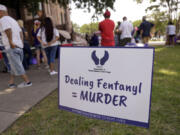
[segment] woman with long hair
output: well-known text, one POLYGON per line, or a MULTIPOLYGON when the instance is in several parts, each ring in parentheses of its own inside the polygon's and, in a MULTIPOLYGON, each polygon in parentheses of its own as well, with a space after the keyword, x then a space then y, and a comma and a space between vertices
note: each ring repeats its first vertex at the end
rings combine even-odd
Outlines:
POLYGON ((50 75, 54 75, 58 73, 55 70, 54 65, 55 59, 57 48, 59 44, 58 40, 59 38, 59 33, 57 29, 53 26, 52 20, 48 17, 45 17, 41 27, 37 35, 37 37, 40 42, 45 49, 48 60, 48 63, 50 67, 50 75))

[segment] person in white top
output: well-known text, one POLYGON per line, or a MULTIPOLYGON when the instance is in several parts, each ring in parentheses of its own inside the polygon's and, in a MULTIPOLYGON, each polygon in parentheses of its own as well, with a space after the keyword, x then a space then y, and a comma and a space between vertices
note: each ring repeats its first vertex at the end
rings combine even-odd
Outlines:
POLYGON ((50 75, 54 75, 58 73, 54 70, 55 69, 54 66, 55 58, 57 50, 58 44, 59 46, 59 40, 58 42, 59 37, 59 33, 57 29, 53 27, 53 25, 52 20, 48 17, 46 17, 43 22, 41 27, 37 35, 37 37, 43 48, 44 46, 48 60, 48 63, 50 67, 50 75))
POLYGON ((167 40, 169 41, 167 41, 169 45, 170 46, 176 45, 175 44, 175 39, 176 33, 176 29, 175 25, 173 25, 172 21, 169 21, 166 31, 167 35, 167 40))
POLYGON ((120 34, 121 32, 121 36, 120 40, 121 38, 120 45, 123 46, 131 42, 132 35, 133 29, 133 24, 131 22, 127 21, 127 17, 123 17, 123 21, 120 26, 119 29, 120 34))
POLYGON ((18 85, 18 87, 27 87, 32 85, 32 83, 30 82, 28 77, 25 72, 24 68, 22 64, 23 58, 23 36, 22 31, 17 22, 12 17, 8 16, 7 12, 7 8, 3 5, 0 4, 0 30, 2 34, 2 41, 4 46, 7 53, 7 56, 10 63, 11 69, 11 75, 9 83, 9 87, 12 88, 16 87, 16 85, 14 83, 14 76, 20 76, 23 78, 24 82, 18 85))

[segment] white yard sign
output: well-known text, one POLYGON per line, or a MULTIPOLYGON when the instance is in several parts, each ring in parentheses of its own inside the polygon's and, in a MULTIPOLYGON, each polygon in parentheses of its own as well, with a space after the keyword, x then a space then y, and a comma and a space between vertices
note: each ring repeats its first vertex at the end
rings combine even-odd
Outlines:
POLYGON ((149 126, 150 113, 151 99, 152 77, 153 73, 153 68, 154 48, 98 48, 76 47, 60 47, 59 70, 59 108, 74 112, 89 117, 122 123, 145 127, 148 128, 149 126))

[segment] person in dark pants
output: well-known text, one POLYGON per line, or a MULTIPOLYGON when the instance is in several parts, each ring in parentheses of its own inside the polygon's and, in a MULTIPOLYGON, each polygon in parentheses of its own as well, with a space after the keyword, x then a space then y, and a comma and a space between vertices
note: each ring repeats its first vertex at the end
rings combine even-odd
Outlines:
POLYGON ((129 43, 131 43, 132 35, 133 29, 134 31, 133 24, 127 20, 127 17, 123 17, 123 21, 120 26, 119 29, 120 34, 121 32, 121 39, 120 46, 124 46, 128 44, 129 43))
POLYGON ((119 28, 121 24, 121 22, 119 21, 116 23, 118 24, 115 29, 115 35, 114 33, 115 37, 115 46, 120 46, 120 41, 121 33, 119 32, 119 28))
POLYGON ((6 54, 4 51, 5 49, 3 45, 2 47, 0 42, 0 51, 2 51, 2 55, 3 57, 4 63, 6 67, 3 72, 10 72, 11 68, 6 54))
POLYGON ((29 44, 30 43, 24 42, 24 46, 23 50, 24 54, 23 65, 26 70, 29 69, 30 61, 32 57, 32 52, 30 48, 29 44))
POLYGON ((142 23, 140 25, 139 30, 140 28, 140 32, 142 39, 142 41, 144 44, 148 44, 149 38, 150 40, 151 34, 150 33, 152 28, 154 25, 154 24, 147 21, 145 15, 142 20, 142 23))
POLYGON ((175 44, 176 28, 176 26, 171 22, 173 21, 169 21, 168 24, 167 29, 166 27, 167 40, 168 38, 167 43, 168 43, 167 46, 174 46, 175 44))
POLYGON ((27 70, 29 69, 30 61, 31 57, 32 59, 32 52, 30 48, 30 45, 28 41, 28 34, 25 28, 24 29, 24 24, 22 20, 19 20, 17 21, 22 30, 23 36, 24 37, 23 40, 24 38, 23 44, 24 42, 23 53, 24 51, 23 65, 26 71, 27 70))
POLYGON ((90 46, 98 46, 99 44, 99 40, 97 35, 96 34, 95 32, 91 38, 90 42, 90 46))

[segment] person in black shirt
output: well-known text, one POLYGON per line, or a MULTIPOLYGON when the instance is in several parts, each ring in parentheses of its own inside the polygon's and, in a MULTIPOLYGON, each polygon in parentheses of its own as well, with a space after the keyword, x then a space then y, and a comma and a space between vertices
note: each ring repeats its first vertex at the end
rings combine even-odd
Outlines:
POLYGON ((142 38, 142 42, 145 44, 147 44, 151 36, 150 34, 151 30, 154 25, 154 24, 147 21, 145 15, 142 20, 143 20, 141 24, 140 25, 140 33, 142 38))
POLYGON ((90 42, 90 46, 98 46, 99 44, 99 40, 97 35, 96 34, 95 32, 91 38, 90 42))

